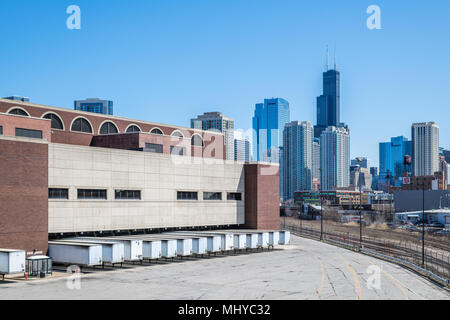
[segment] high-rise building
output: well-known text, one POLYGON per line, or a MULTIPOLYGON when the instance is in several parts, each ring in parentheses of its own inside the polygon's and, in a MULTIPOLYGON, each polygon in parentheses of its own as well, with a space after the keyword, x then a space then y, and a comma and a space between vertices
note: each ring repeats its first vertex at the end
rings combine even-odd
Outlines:
POLYGON ((234 159, 235 161, 248 162, 250 161, 250 143, 248 139, 235 139, 234 142, 234 159))
POLYGON ((280 149, 283 145, 283 131, 286 123, 290 122, 290 113, 289 102, 281 98, 274 98, 270 99, 265 99, 263 103, 256 104, 253 120, 253 157, 255 161, 260 161, 276 163, 280 163, 280 149))
POLYGON ((312 163, 313 171, 313 180, 314 190, 318 190, 320 185, 320 139, 316 138, 314 138, 313 145, 313 165, 312 163))
POLYGON ((449 163, 450 163, 450 150, 447 150, 443 148, 440 148, 440 155, 445 157, 446 162, 449 163))
POLYGON ((350 134, 348 128, 342 127, 334 127, 332 126, 323 131, 320 138, 321 158, 321 182, 323 190, 332 190, 336 188, 348 187, 350 182, 350 134))
POLYGON ((355 170, 351 171, 350 176, 351 183, 350 184, 354 187, 358 189, 361 188, 361 190, 371 190, 372 188, 372 176, 367 168, 361 167, 358 166, 355 170))
POLYGON ((432 175, 439 171, 439 126, 434 122, 429 122, 427 123, 414 123, 412 126, 413 155, 414 176, 423 176, 432 175))
POLYGON ((191 128, 203 130, 215 131, 220 132, 224 134, 225 147, 226 149, 225 154, 227 160, 235 160, 234 151, 234 120, 225 116, 219 112, 207 112, 202 115, 200 115, 196 118, 191 120, 191 128))
POLYGON ((310 122, 301 122, 295 121, 286 124, 283 135, 283 187, 284 185, 283 196, 284 200, 294 199, 294 191, 312 190, 313 174, 313 128, 310 122))
POLYGON ((317 98, 317 124, 314 128, 314 134, 316 138, 319 138, 322 132, 327 128, 331 126, 337 127, 341 126, 340 119, 340 72, 335 69, 327 71, 323 73, 323 94, 317 98))
POLYGON ((283 151, 283 131, 285 126, 290 120, 290 110, 289 103, 287 100, 280 98, 273 98, 271 99, 265 99, 263 103, 256 104, 255 109, 254 116, 252 120, 253 134, 253 160, 280 164, 280 193, 282 199, 283 197, 283 169, 282 153, 283 151))
POLYGON ((96 98, 89 98, 85 100, 78 100, 74 101, 74 109, 80 111, 96 113, 108 115, 113 115, 113 101, 107 100, 103 100, 96 98))
POLYGON ((392 180, 390 181, 392 182, 402 176, 404 172, 411 173, 412 169, 410 165, 404 165, 404 157, 408 155, 408 156, 412 156, 412 141, 410 141, 406 138, 402 136, 397 137, 393 137, 390 142, 384 142, 379 144, 379 152, 380 174, 381 177, 385 177, 389 174, 392 180))
POLYGON ((365 157, 361 157, 361 163, 357 160, 359 159, 352 159, 351 162, 351 166, 356 166, 361 167, 367 169, 369 169, 369 163, 367 158, 365 157))
POLYGON ((379 168, 377 167, 370 167, 370 174, 373 176, 378 176, 379 174, 379 168))

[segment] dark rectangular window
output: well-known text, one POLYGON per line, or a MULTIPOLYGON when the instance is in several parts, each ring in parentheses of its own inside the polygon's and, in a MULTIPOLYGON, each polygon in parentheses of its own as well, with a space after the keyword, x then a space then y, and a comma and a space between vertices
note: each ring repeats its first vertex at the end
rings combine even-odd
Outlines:
POLYGON ((228 193, 227 196, 227 200, 241 201, 242 199, 242 194, 240 193, 228 193))
POLYGON ((0 126, 0 135, 4 134, 3 133, 3 128, 4 127, 0 126))
POLYGON ((144 152, 161 153, 163 153, 163 145, 161 144, 146 143, 145 146, 144 152))
POLYGON ((48 197, 50 199, 65 199, 65 200, 69 199, 69 191, 68 189, 58 188, 49 188, 49 192, 48 197))
POLYGON ((115 190, 115 199, 118 200, 141 200, 141 191, 139 190, 115 190))
POLYGON ((198 200, 198 193, 196 192, 177 192, 177 200, 198 200))
POLYGON ((203 192, 203 200, 213 201, 214 200, 222 200, 222 193, 220 192, 203 192))
POLYGON ((19 137, 23 137, 32 138, 42 139, 42 131, 38 130, 24 129, 20 128, 16 128, 15 131, 15 135, 19 137))
POLYGON ((106 200, 107 198, 107 190, 87 189, 78 189, 78 199, 97 199, 106 200))
POLYGON ((182 156, 186 155, 186 148, 184 147, 175 146, 171 146, 171 155, 177 155, 182 156))

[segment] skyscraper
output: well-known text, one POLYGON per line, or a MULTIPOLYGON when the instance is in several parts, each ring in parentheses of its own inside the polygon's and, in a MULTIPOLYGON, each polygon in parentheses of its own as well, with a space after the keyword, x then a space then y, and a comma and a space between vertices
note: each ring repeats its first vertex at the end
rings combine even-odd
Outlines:
POLYGON ((348 128, 331 126, 323 131, 320 138, 321 156, 321 181, 323 190, 331 190, 342 187, 348 187, 350 182, 350 137, 348 128))
POLYGON ((328 70, 323 73, 323 94, 317 98, 317 124, 314 128, 314 135, 317 139, 325 129, 331 126, 337 127, 341 126, 340 119, 340 72, 336 70, 336 65, 334 70, 328 70))
POLYGON ((320 183, 320 139, 316 138, 314 138, 313 145, 313 165, 312 163, 313 171, 313 180, 314 190, 318 190, 318 187, 320 183))
POLYGON ((404 157, 407 155, 412 156, 412 141, 410 141, 406 138, 402 136, 398 137, 392 137, 390 142, 384 142, 379 144, 379 153, 380 173, 379 173, 381 177, 386 177, 388 173, 391 177, 391 182, 401 177, 404 172, 411 173, 412 169, 410 165, 404 166, 404 157))
POLYGON ((367 158, 365 157, 361 157, 361 163, 358 162, 358 159, 352 159, 351 162, 351 166, 358 166, 362 168, 369 169, 369 163, 367 158))
POLYGON ((286 124, 284 131, 283 138, 283 187, 284 185, 283 196, 284 200, 293 199, 295 191, 312 190, 313 174, 313 128, 310 122, 301 122, 295 121, 286 124))
POLYGON ((74 103, 74 109, 77 110, 81 111, 97 113, 109 115, 113 115, 113 101, 107 100, 103 100, 96 98, 89 98, 85 100, 75 100, 74 103))
POLYGON ((414 123, 412 127, 413 157, 414 175, 417 176, 433 175, 434 173, 439 171, 439 126, 434 122, 429 122, 427 123, 414 123))
POLYGON ((250 161, 250 143, 248 139, 235 139, 234 142, 234 159, 235 161, 248 162, 250 161))
POLYGON ((200 115, 196 118, 191 120, 191 128, 203 130, 207 130, 216 131, 220 132, 224 134, 225 147, 226 149, 225 154, 227 160, 235 160, 234 151, 234 120, 225 116, 219 112, 207 112, 202 115, 200 115))
POLYGON ((282 198, 283 196, 283 169, 284 171, 282 158, 283 148, 283 131, 286 123, 290 122, 290 113, 289 102, 281 98, 273 98, 271 99, 265 99, 263 103, 256 104, 255 109, 254 116, 252 120, 253 134, 253 160, 280 164, 280 192, 282 198))
POLYGON ((253 120, 253 156, 255 161, 275 162, 279 162, 279 148, 283 146, 283 132, 285 124, 290 121, 290 113, 289 102, 281 98, 273 98, 271 99, 265 99, 264 103, 256 104, 253 120))

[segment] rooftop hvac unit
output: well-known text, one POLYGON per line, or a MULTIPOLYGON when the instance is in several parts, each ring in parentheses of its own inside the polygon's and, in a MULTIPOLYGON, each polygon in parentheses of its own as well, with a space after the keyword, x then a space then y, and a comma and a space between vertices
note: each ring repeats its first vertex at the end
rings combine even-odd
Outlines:
POLYGON ((21 250, 0 249, 0 275, 11 274, 25 273, 25 251, 21 250))
POLYGON ((177 239, 177 254, 180 256, 187 256, 192 255, 193 243, 192 239, 186 238, 182 238, 184 239, 177 239))
POLYGON ((98 244, 85 243, 77 242, 58 242, 49 242, 49 255, 52 259, 54 263, 69 264, 84 266, 93 266, 102 265, 102 246, 98 244))

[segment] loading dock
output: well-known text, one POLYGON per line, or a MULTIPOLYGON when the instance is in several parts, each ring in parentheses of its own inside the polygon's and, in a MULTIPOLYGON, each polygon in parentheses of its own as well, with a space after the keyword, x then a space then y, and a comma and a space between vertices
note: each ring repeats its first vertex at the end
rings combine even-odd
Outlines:
POLYGON ((89 240, 74 238, 73 239, 61 240, 55 242, 76 242, 85 243, 98 244, 102 246, 102 258, 103 264, 107 263, 113 265, 118 264, 122 264, 125 260, 125 253, 124 244, 121 242, 115 242, 113 241, 109 242, 107 241, 89 240))
POLYGON ((25 251, 21 250, 5 249, 0 249, 0 274, 4 280, 5 275, 10 274, 14 274, 25 273, 25 251))
POLYGON ((86 266, 90 267, 102 265, 102 247, 100 244, 96 244, 76 242, 61 242, 53 241, 49 243, 49 255, 52 259, 54 263, 64 264, 68 265, 72 264, 82 266, 86 266))
POLYGON ((124 262, 137 262, 142 260, 143 253, 142 250, 142 240, 132 237, 78 237, 74 239, 83 240, 103 242, 118 242, 123 243, 124 247, 124 262))

